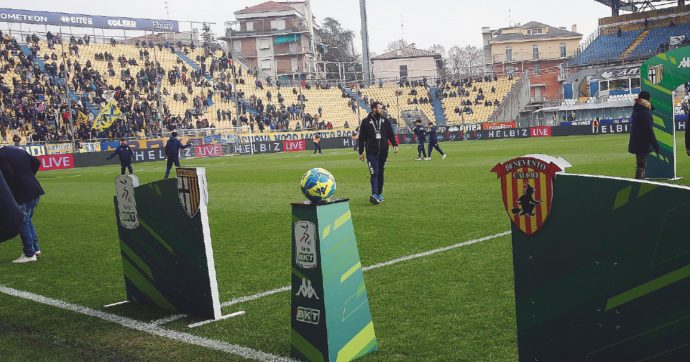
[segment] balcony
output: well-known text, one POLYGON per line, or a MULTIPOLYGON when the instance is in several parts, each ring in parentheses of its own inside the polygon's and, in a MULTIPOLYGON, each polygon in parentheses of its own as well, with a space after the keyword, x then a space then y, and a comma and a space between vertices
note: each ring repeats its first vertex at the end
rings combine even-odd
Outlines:
POLYGON ((260 36, 281 35, 299 33, 306 33, 310 31, 307 26, 299 25, 301 26, 295 26, 287 27, 283 29, 267 28, 255 28, 252 30, 246 30, 227 28, 226 31, 226 35, 230 38, 242 38, 260 36))

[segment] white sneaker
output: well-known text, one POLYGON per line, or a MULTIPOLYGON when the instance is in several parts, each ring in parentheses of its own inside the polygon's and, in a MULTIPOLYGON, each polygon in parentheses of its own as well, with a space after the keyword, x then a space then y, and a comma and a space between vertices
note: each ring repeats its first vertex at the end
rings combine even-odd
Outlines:
POLYGON ((432 158, 428 157, 423 160, 427 161, 430 161, 431 159, 432 158))
POLYGON ((419 161, 424 160, 420 157, 416 158, 416 161, 419 161))
POLYGON ((35 251, 35 256, 39 257, 39 255, 40 257, 42 253, 40 252, 42 251, 37 251, 36 253, 35 251))
POLYGON ((31 257, 27 257, 24 255, 22 255, 17 259, 12 262, 17 264, 22 263, 34 262, 38 260, 37 259, 36 255, 35 255, 31 257))
POLYGON ((444 154, 442 157, 442 159, 446 159, 447 155, 448 154, 444 154))

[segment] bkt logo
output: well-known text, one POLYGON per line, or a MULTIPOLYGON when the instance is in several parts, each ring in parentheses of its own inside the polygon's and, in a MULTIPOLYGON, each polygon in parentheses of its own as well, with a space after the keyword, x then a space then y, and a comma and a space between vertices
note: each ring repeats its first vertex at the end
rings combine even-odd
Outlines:
POLYGON ((688 57, 684 57, 680 63, 678 67, 679 68, 690 68, 690 58, 688 57))
POLYGON ((296 320, 303 323, 318 325, 320 320, 320 310, 312 309, 308 308, 298 307, 297 310, 296 320))
POLYGON ((297 293, 296 292, 296 296, 301 296, 309 299, 316 298, 316 300, 320 300, 314 289, 313 289, 311 281, 307 279, 302 279, 302 283, 297 293))

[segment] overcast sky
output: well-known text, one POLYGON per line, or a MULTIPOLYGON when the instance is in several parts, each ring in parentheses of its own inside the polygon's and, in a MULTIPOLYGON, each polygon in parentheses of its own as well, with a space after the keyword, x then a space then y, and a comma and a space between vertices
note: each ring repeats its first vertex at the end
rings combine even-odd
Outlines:
MULTIPOLYGON (((479 1, 457 0, 430 0, 426 1, 412 0, 369 0, 367 4, 368 9, 370 46, 372 52, 381 54, 388 43, 404 36, 407 41, 416 43, 417 47, 425 49, 438 42, 447 49, 454 45, 472 45, 481 46, 481 28, 486 25, 493 29, 517 23, 536 21, 559 27, 564 26, 569 28, 577 23, 578 31, 586 37, 595 30, 598 18, 610 15, 610 9, 592 0, 567 1, 563 0, 522 0, 518 1, 502 0, 483 0, 479 1)), ((0 6, 8 8, 102 15, 148 18, 167 18, 164 0, 126 0, 104 1, 82 0, 3 0, 0 6)), ((222 32, 224 21, 234 20, 234 12, 248 6, 259 4, 262 0, 167 0, 170 19, 216 22, 214 30, 218 33, 222 32)), ((345 27, 353 30, 360 38, 359 0, 312 0, 313 12, 319 22, 326 17, 333 17, 341 21, 345 27)))

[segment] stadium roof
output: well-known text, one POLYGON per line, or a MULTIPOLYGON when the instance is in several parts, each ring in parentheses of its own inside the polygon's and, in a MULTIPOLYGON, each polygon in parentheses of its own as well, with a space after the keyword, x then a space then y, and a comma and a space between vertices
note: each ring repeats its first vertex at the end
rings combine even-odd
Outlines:
POLYGON ((440 54, 434 52, 418 49, 411 47, 404 47, 404 48, 388 52, 371 58, 371 60, 382 60, 393 59, 410 58, 431 57, 439 59, 442 58, 440 54))
POLYGON ((290 11, 295 9, 283 3, 272 1, 268 1, 263 3, 253 6, 245 8, 234 13, 237 14, 245 14, 256 13, 271 12, 290 11))
POLYGON ((522 41, 541 40, 554 38, 573 37, 581 37, 581 34, 545 24, 536 21, 532 21, 525 24, 508 28, 503 28, 496 31, 494 36, 490 41, 495 42, 522 41), (540 34, 526 35, 522 33, 514 33, 510 32, 504 34, 505 30, 510 29, 517 29, 515 28, 525 29, 547 28, 546 33, 540 34))
MULTIPOLYGON (((662 8, 670 6, 675 6, 679 3, 675 0, 671 1, 672 0, 620 0, 620 9, 624 11, 635 12, 658 8, 662 8)), ((608 7, 612 8, 613 4, 613 0, 596 0, 594 1, 602 4, 608 7)))

